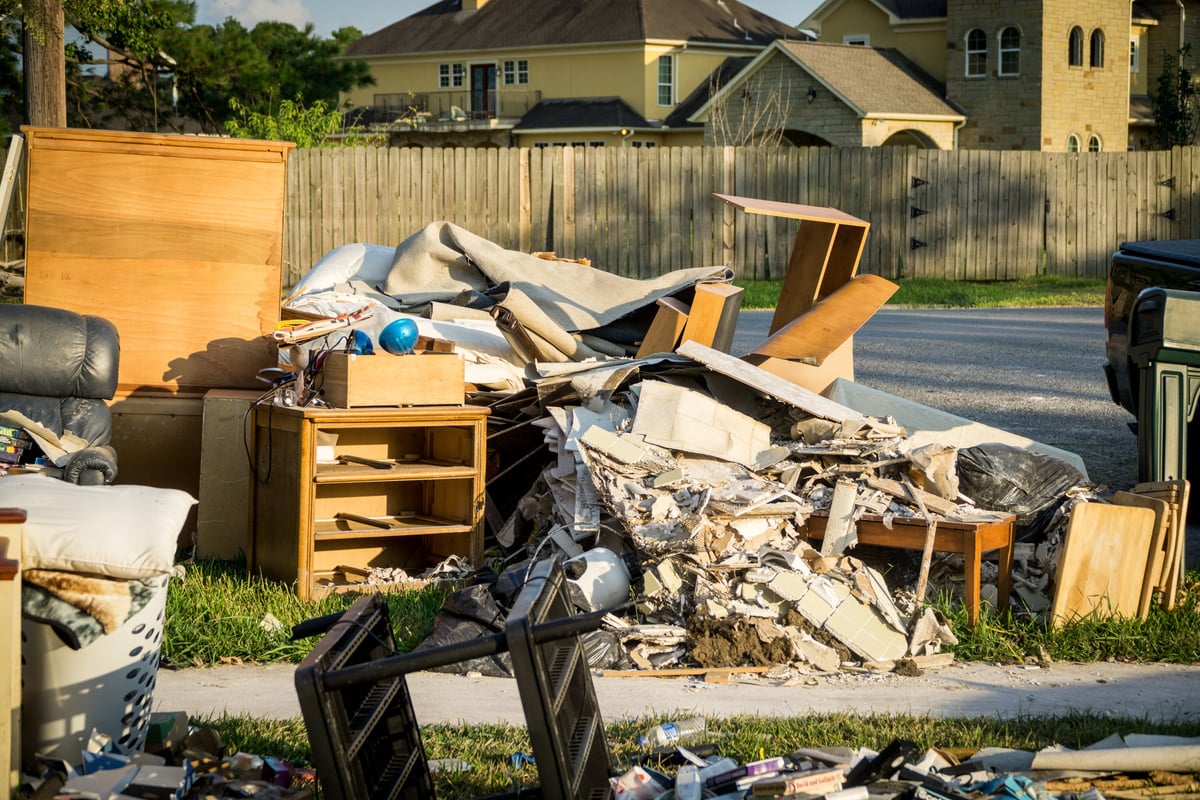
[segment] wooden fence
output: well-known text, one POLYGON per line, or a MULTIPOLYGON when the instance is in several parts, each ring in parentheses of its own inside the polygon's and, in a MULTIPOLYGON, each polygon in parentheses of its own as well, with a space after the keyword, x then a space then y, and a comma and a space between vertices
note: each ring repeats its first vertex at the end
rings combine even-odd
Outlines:
MULTIPOLYGON (((1103 278, 1111 252, 1123 241, 1200 237, 1200 147, 1160 151, 1077 154, 893 148, 539 148, 381 148, 298 149, 290 155, 287 173, 285 283, 291 285, 331 248, 354 242, 394 245, 432 221, 448 220, 512 250, 551 250, 564 257, 587 257, 600 268, 631 277, 649 277, 676 268, 729 264, 740 278, 781 279, 794 239, 797 221, 744 213, 712 197, 714 192, 834 208, 871 222, 860 270, 891 278, 922 277, 1000 281, 1039 273, 1103 278)), ((3 257, 8 261, 21 255, 24 207, 20 190, 11 208, 3 257)))
POLYGON ((716 192, 840 209, 872 223, 860 269, 894 279, 917 276, 983 280, 1008 279, 1040 273, 1103 278, 1110 254, 1122 241, 1200 237, 1200 149, 1193 147, 1157 152, 1081 153, 916 150, 907 148, 630 148, 462 149, 368 148, 298 150, 289 158, 285 279, 294 281, 328 250, 351 241, 395 245, 431 221, 448 220, 513 250, 552 250, 562 257, 589 257, 595 265, 618 274, 645 277, 682 267, 730 264, 740 277, 781 279, 796 230, 796 221, 744 214, 711 196, 716 192))

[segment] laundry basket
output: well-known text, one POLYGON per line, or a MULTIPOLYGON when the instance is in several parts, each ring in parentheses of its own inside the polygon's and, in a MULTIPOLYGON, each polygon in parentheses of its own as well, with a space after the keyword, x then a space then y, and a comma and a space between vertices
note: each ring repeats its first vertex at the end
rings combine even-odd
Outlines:
POLYGON ((35 755, 50 755, 78 764, 83 747, 93 730, 108 735, 126 754, 144 749, 152 706, 162 639, 169 574, 153 579, 153 589, 146 604, 118 628, 77 651, 66 645, 48 624, 22 618, 22 763, 32 765, 35 755))

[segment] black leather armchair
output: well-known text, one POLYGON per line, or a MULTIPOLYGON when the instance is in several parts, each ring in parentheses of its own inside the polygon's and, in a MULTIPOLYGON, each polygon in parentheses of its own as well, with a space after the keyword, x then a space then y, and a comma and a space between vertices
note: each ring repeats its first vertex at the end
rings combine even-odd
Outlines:
POLYGON ((86 441, 87 446, 70 454, 62 465, 64 479, 79 484, 110 484, 116 477, 117 457, 110 444, 113 417, 105 401, 114 397, 118 380, 119 338, 115 325, 103 318, 50 307, 16 304, 0 304, 0 411, 16 410, 60 436, 68 432, 86 441))

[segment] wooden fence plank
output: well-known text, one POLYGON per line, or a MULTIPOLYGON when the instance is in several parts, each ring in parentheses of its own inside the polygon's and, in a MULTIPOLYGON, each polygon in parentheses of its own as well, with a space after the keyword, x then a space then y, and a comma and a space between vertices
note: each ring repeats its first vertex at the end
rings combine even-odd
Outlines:
POLYGON ((548 148, 544 149, 360 148, 301 149, 289 155, 285 215, 285 281, 292 284, 329 250, 356 240, 392 246, 430 222, 445 218, 513 250, 554 249, 564 256, 583 256, 618 274, 649 276, 668 269, 730 262, 741 277, 780 278, 794 242, 795 221, 743 213, 711 197, 714 191, 839 209, 872 222, 860 269, 891 277, 1014 278, 1040 269, 1050 274, 1104 277, 1111 252, 1123 241, 1189 237, 1200 227, 1200 149, 1069 154, 1062 153, 832 148, 696 148, 548 148), (913 207, 929 213, 911 218, 913 207), (930 182, 913 188, 913 177, 930 182), (911 250, 913 239, 927 245, 911 250))

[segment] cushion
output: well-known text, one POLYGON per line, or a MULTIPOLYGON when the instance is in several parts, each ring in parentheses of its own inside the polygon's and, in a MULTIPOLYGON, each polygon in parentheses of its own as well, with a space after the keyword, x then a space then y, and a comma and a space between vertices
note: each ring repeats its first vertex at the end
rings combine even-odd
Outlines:
POLYGON ((82 486, 42 475, 14 475, 0 478, 0 507, 22 508, 26 513, 21 560, 21 569, 45 569, 94 574, 123 579, 145 578, 170 572, 173 566, 177 539, 195 499, 184 491, 132 485, 82 486))

